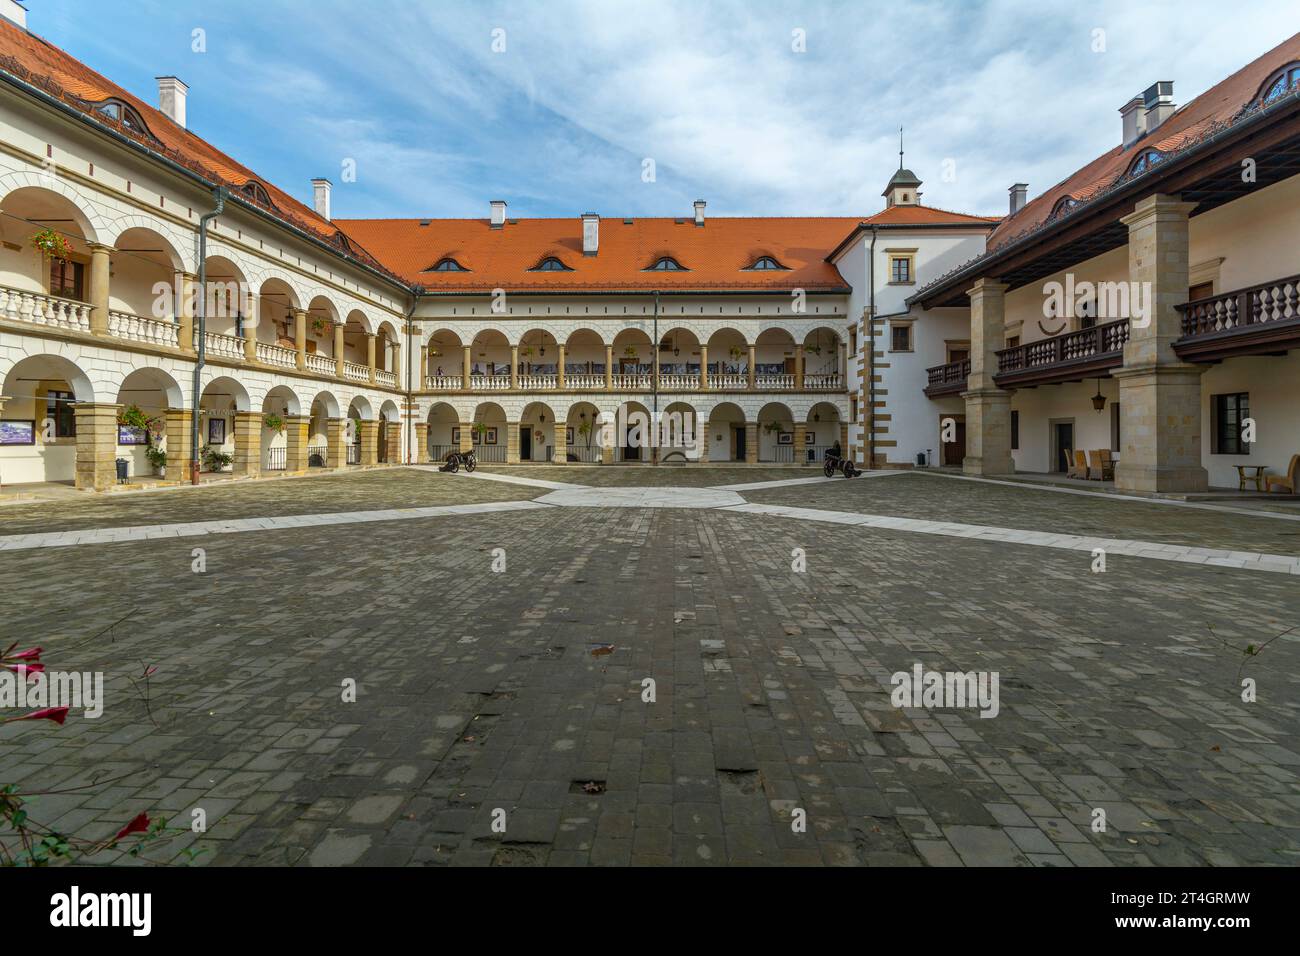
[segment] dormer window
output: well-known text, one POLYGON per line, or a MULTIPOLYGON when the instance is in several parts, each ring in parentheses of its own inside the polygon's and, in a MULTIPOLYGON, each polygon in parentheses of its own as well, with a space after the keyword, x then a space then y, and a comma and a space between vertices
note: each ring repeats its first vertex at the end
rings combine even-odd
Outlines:
POLYGON ((248 180, 241 188, 243 193, 257 203, 267 206, 274 207, 267 190, 261 184, 254 180, 248 180))
POLYGON ((1143 152, 1137 159, 1130 168, 1129 175, 1138 175, 1147 171, 1159 163, 1165 158, 1164 154, 1157 150, 1149 149, 1143 152))
POLYGON ((1272 77, 1263 86, 1258 101, 1259 106, 1266 106, 1300 86, 1300 64, 1291 64, 1272 77))
POLYGON ((544 259, 530 271, 554 272, 573 271, 573 270, 556 257, 551 256, 544 259))
POLYGON ((1069 196, 1064 196, 1055 204, 1048 218, 1053 219, 1057 218, 1070 212, 1077 206, 1079 201, 1073 197, 1069 196))
POLYGON ((450 257, 444 257, 438 261, 435 265, 424 271, 437 272, 465 272, 469 271, 455 259, 450 257))
POLYGON ((746 268, 751 271, 762 271, 785 270, 787 269, 771 256, 762 256, 755 260, 753 264, 746 268))
POLYGON ((119 122, 128 129, 146 136, 151 136, 141 116, 134 108, 119 99, 108 99, 96 106, 97 112, 112 120, 119 122))
POLYGON ((686 271, 682 265, 673 258, 665 256, 658 259, 646 271, 686 271))

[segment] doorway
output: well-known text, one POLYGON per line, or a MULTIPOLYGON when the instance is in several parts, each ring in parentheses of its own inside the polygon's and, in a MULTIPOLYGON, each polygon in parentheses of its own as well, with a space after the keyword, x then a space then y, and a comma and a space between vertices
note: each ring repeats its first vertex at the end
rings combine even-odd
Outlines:
POLYGON ((1052 421, 1051 426, 1052 431, 1054 464, 1053 471, 1060 473, 1067 473, 1071 467, 1070 457, 1074 450, 1074 420, 1065 421, 1052 421))
POLYGON ((532 461, 532 426, 526 423, 519 424, 519 456, 521 461, 532 461))
POLYGON ((747 447, 746 444, 746 427, 742 425, 740 426, 733 426, 733 436, 734 455, 733 460, 742 462, 746 460, 747 447))
POLYGON ((963 416, 942 416, 940 420, 940 438, 942 446, 942 465, 952 467, 959 467, 963 465, 966 449, 966 424, 963 416), (955 427, 952 441, 943 441, 943 421, 948 418, 954 419, 955 427))

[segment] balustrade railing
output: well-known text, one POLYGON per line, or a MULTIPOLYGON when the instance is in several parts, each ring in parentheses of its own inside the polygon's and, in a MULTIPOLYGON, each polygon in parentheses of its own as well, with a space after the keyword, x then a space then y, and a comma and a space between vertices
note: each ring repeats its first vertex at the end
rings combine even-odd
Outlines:
POLYGON ((179 327, 175 322, 137 315, 132 313, 109 310, 109 333, 114 337, 175 348, 179 343, 179 327))
POLYGON ((1120 354, 1129 336, 1129 319, 1124 319, 997 351, 999 373, 1017 372, 1081 359, 1120 354))
POLYGON ((237 336, 228 335, 209 331, 205 333, 205 350, 208 355, 220 356, 224 358, 241 359, 244 354, 244 339, 237 336))
POLYGON ((843 388, 843 378, 839 373, 809 374, 805 373, 803 388, 810 390, 837 390, 843 388))
POLYGON ((381 370, 376 370, 376 383, 382 385, 389 387, 396 387, 397 381, 396 373, 391 371, 381 370))
POLYGON ((344 360, 344 378, 353 381, 368 381, 369 377, 369 371, 368 366, 344 360))
POLYGON ((771 390, 792 389, 794 385, 794 374, 757 373, 755 377, 755 390, 771 390))
POLYGON ((554 389, 558 387, 558 376, 554 374, 534 374, 530 373, 518 375, 518 388, 529 391, 554 389))
POLYGON ((291 368, 296 367, 296 351, 288 348, 271 343, 258 342, 256 346, 256 354, 258 361, 278 367, 291 368))
POLYGON ((943 365, 927 368, 927 386, 932 388, 945 386, 964 385, 969 378, 971 363, 969 359, 947 363, 943 365))
POLYGON ((1182 313, 1181 330, 1184 337, 1208 335, 1274 322, 1285 321, 1300 318, 1300 276, 1292 276, 1227 293, 1192 301, 1175 307, 1182 313))
POLYGON ((616 390, 648 390, 651 386, 651 377, 649 373, 617 373, 612 375, 612 387, 616 390))
POLYGON ((748 377, 746 373, 709 373, 707 387, 711 390, 739 390, 748 388, 748 377))
POLYGON ((438 391, 445 391, 460 390, 462 387, 462 377, 458 375, 428 376, 426 387, 431 390, 438 391))
POLYGON ((336 363, 334 358, 320 354, 312 353, 306 354, 306 370, 324 375, 334 375, 336 368, 336 363))
POLYGON ((0 317, 10 320, 78 332, 89 332, 92 307, 87 303, 43 294, 4 287, 0 287, 0 317))
POLYGON ((508 390, 510 386, 510 377, 506 375, 495 375, 472 374, 470 378, 470 388, 474 390, 508 390))

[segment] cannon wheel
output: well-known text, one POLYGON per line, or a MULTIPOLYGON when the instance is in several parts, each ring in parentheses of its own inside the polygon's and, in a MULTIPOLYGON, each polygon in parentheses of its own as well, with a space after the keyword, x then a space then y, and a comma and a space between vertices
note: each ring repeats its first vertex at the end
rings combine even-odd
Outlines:
POLYGON ((452 473, 458 472, 459 468, 459 462, 457 457, 448 458, 447 465, 447 470, 452 473))
POLYGON ((832 477, 836 469, 834 464, 830 459, 825 459, 823 466, 823 470, 825 477, 829 478, 832 477))
POLYGON ((467 472, 471 472, 475 471, 477 466, 476 457, 472 455, 468 455, 465 460, 465 465, 467 472))

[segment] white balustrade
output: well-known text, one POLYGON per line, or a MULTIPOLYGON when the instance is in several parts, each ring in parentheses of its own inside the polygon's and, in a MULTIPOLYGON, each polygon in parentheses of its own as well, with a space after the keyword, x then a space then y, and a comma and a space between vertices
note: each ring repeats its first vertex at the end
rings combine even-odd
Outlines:
POLYGON ((612 376, 612 387, 616 390, 648 390, 650 386, 650 375, 646 373, 635 373, 629 374, 619 373, 612 376))
POLYGON ((244 338, 212 332, 205 332, 205 348, 206 354, 228 358, 239 359, 243 357, 244 351, 244 338))
POLYGON ((320 354, 312 353, 306 354, 306 366, 307 370, 324 375, 334 375, 336 368, 335 360, 331 357, 320 354))
POLYGON ((462 387, 462 376, 458 375, 451 376, 445 375, 438 376, 429 376, 427 380, 427 388, 435 391, 445 391, 460 390, 462 387))
POLYGON ((558 377, 554 374, 525 374, 517 376, 520 389, 529 391, 555 389, 558 385, 558 377))
POLYGON ((806 374, 804 378, 804 388, 810 390, 837 390, 843 388, 842 376, 838 373, 818 374, 806 374))
POLYGON ((681 374, 676 373, 668 374, 660 373, 659 386, 661 390, 670 390, 674 391, 695 389, 699 387, 699 375, 681 374))
POLYGON ((396 375, 394 372, 382 370, 376 370, 376 381, 378 384, 390 387, 396 387, 397 381, 396 375))
POLYGON ((349 380, 358 381, 369 381, 369 371, 368 366, 357 363, 351 362, 345 360, 344 365, 344 377, 349 380))
POLYGON ((762 373, 755 376, 755 390, 774 390, 791 389, 794 385, 794 376, 790 374, 778 374, 762 373))
POLYGON ((566 388, 586 390, 595 389, 603 389, 605 384, 605 378, 603 374, 572 373, 566 373, 565 380, 566 388))
POLYGON ((177 347, 179 343, 179 326, 173 321, 141 316, 130 313, 110 310, 108 326, 110 335, 119 338, 170 347, 177 347))
POLYGON ((89 332, 91 307, 88 303, 0 286, 0 317, 10 320, 79 332, 89 332))
POLYGON ((470 387, 474 390, 508 390, 510 386, 510 377, 506 375, 491 375, 473 374, 470 380, 470 387))
POLYGON ((256 356, 259 361, 271 365, 287 368, 296 368, 296 351, 288 348, 270 343, 258 342, 256 346, 256 356))
POLYGON ((711 373, 708 377, 708 386, 710 390, 739 390, 748 388, 748 379, 745 373, 711 373))

